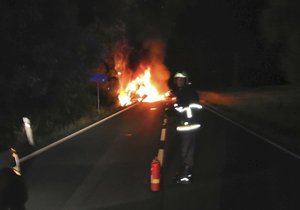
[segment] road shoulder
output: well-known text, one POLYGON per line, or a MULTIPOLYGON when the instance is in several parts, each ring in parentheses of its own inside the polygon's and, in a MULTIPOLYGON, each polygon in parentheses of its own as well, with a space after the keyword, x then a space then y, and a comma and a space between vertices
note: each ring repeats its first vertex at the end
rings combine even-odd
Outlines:
POLYGON ((300 100, 298 96, 300 92, 300 87, 290 86, 277 86, 273 87, 264 87, 252 89, 238 90, 206 91, 200 91, 202 104, 210 107, 223 115, 240 124, 275 142, 297 154, 300 154, 300 141, 299 143, 300 135, 300 124, 297 116, 300 116, 299 110, 300 100))

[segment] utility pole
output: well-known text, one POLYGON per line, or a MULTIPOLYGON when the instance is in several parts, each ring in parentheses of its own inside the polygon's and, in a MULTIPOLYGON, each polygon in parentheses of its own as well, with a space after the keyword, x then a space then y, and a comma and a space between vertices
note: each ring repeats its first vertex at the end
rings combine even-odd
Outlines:
POLYGON ((99 82, 97 82, 97 110, 99 115, 100 113, 100 99, 99 96, 100 98, 99 93, 99 82))
POLYGON ((100 83, 102 83, 108 80, 108 76, 105 74, 95 74, 90 77, 90 81, 95 82, 96 82, 97 96, 97 111, 99 115, 100 113, 100 83))

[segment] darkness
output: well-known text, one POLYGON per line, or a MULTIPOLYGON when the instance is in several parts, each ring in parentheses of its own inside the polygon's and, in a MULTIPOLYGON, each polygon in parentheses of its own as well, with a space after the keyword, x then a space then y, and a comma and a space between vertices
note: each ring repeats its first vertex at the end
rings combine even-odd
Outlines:
POLYGON ((259 17, 266 6, 264 1, 218 1, 216 0, 207 2, 200 2, 190 7, 184 12, 180 14, 177 18, 175 27, 168 42, 167 62, 171 69, 176 69, 186 71, 190 73, 194 82, 198 88, 214 88, 229 87, 235 84, 241 86, 252 86, 283 83, 285 77, 280 71, 276 62, 278 54, 276 54, 277 47, 267 42, 260 29, 259 17))
POLYGON ((94 87, 89 81, 90 76, 101 64, 109 74, 115 65, 113 57, 115 48, 120 41, 129 43, 130 59, 133 64, 143 57, 147 56, 142 44, 149 39, 158 39, 166 43, 166 64, 171 72, 186 71, 190 76, 194 86, 200 89, 211 89, 233 87, 253 87, 263 85, 273 85, 287 83, 299 83, 299 60, 296 55, 300 52, 299 26, 299 7, 292 0, 279 3, 274 0, 214 0, 210 1, 156 0, 128 0, 124 1, 112 0, 99 1, 73 0, 63 1, 55 0, 27 1, 3 0, 0 4, 0 20, 1 70, 0 74, 1 122, 0 130, 3 134, 3 141, 11 142, 16 136, 22 125, 20 120, 25 115, 34 121, 37 126, 41 136, 57 126, 64 126, 87 114, 94 106, 94 87))
POLYGON ((187 9, 187 11, 177 17, 175 28, 168 43, 168 62, 176 69, 190 72, 193 82, 202 86, 206 87, 210 85, 230 85, 232 72, 233 67, 232 62, 232 57, 236 47, 236 43, 234 42, 235 34, 233 22, 233 18, 226 3, 221 4, 217 2, 211 1, 208 3, 198 3, 197 5, 187 9))

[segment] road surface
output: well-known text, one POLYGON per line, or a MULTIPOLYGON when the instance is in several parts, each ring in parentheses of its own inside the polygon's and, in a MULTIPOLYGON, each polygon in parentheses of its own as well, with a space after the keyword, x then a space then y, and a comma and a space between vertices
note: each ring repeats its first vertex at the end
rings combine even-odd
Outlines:
POLYGON ((150 163, 160 146, 160 134, 163 122, 164 106, 163 102, 154 104, 140 104, 85 132, 23 163, 22 167, 30 198, 26 204, 27 210, 56 210, 60 209, 73 210, 150 209, 178 210, 193 209, 251 210, 256 209, 300 209, 298 198, 300 194, 300 161, 296 158, 289 155, 207 110, 201 112, 202 126, 198 136, 196 162, 192 185, 177 185, 173 183, 172 178, 178 166, 180 142, 174 128, 172 118, 168 119, 165 161, 162 173, 162 190, 158 193, 149 192, 149 173, 150 163))

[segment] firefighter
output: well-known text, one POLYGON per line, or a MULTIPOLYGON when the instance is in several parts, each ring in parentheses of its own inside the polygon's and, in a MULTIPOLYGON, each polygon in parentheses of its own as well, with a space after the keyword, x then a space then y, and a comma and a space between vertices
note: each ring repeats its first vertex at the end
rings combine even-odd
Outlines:
POLYGON ((177 72, 174 76, 174 81, 175 85, 174 94, 177 99, 174 105, 175 109, 178 113, 178 120, 176 129, 180 136, 181 140, 181 154, 182 162, 181 166, 176 174, 175 179, 176 183, 183 184, 188 184, 191 182, 192 172, 192 168, 194 164, 194 156, 196 144, 196 134, 198 129, 200 125, 197 121, 197 116, 196 114, 197 110, 202 108, 199 102, 199 97, 196 91, 190 87, 188 80, 187 74, 183 72, 177 72))

